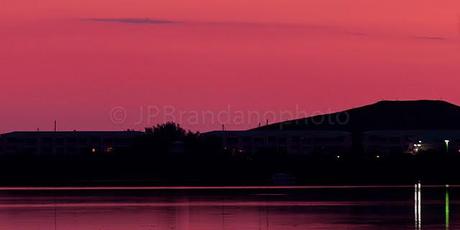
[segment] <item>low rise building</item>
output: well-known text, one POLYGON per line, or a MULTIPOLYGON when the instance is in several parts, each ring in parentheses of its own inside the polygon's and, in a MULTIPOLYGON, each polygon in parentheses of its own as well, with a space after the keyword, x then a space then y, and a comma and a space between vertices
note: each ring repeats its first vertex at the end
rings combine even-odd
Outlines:
POLYGON ((384 130, 380 131, 371 131, 363 133, 363 144, 364 152, 369 153, 393 154, 402 153, 417 154, 423 152, 447 152, 451 153, 460 151, 460 130, 384 130))
POLYGON ((35 132, 13 132, 0 135, 0 155, 53 155, 57 154, 62 155, 75 155, 91 153, 108 153, 127 150, 131 147, 136 137, 142 136, 144 132, 128 131, 79 131, 57 132, 35 132))
POLYGON ((352 147, 352 136, 350 132, 336 131, 309 131, 275 130, 271 131, 261 130, 250 130, 248 131, 217 131, 206 133, 205 136, 217 138, 221 142, 222 148, 228 151, 252 154, 263 152, 272 152, 285 153, 291 155, 311 155, 316 153, 325 155, 328 154, 340 155, 351 151, 352 147))

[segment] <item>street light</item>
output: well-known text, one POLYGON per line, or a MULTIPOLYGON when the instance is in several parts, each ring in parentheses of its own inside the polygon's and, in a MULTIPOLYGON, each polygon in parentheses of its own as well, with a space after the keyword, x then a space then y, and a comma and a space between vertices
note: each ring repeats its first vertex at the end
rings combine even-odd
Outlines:
POLYGON ((450 140, 444 140, 446 147, 446 152, 449 152, 449 146, 450 140))

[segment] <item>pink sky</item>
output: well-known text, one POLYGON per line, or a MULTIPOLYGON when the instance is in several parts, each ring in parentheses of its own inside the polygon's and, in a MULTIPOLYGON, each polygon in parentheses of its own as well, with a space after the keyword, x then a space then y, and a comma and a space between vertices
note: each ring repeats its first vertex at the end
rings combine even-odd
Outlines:
POLYGON ((0 4, 0 68, 1 72, 0 97, 0 132, 15 130, 51 129, 56 118, 61 130, 117 130, 130 128, 141 129, 146 126, 173 119, 188 128, 204 131, 220 128, 223 122, 230 129, 250 128, 267 119, 271 122, 301 116, 298 110, 307 114, 327 113, 374 102, 383 99, 444 99, 460 105, 460 95, 457 84, 460 74, 460 1, 456 0, 271 0, 213 0, 191 1, 169 0, 165 1, 129 0, 108 1, 104 0, 40 0, 2 0, 0 4), (143 23, 128 23, 135 19, 152 19, 143 23), (126 118, 119 114, 110 115, 123 107, 126 118), (259 118, 248 118, 248 113, 259 113, 259 118), (172 21, 172 23, 150 23, 154 20, 172 21), (173 108, 175 113, 164 114, 173 108))

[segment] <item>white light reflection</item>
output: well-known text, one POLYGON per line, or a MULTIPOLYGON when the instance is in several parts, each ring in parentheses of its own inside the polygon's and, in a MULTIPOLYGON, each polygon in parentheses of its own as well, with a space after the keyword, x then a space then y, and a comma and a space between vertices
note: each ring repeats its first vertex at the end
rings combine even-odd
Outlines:
POLYGON ((416 185, 415 183, 415 191, 414 198, 415 196, 414 204, 415 216, 414 214, 415 220, 415 229, 421 229, 422 223, 422 219, 421 212, 422 214, 421 199, 421 183, 417 183, 416 185))

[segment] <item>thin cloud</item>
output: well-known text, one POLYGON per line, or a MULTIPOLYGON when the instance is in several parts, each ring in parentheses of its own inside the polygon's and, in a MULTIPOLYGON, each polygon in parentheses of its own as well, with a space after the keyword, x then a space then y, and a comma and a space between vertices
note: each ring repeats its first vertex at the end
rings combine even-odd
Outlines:
POLYGON ((84 19, 86 20, 95 22, 108 23, 114 23, 133 24, 161 24, 178 23, 175 21, 166 20, 160 19, 140 18, 87 18, 89 19, 84 19))
MULTIPOLYGON (((399 35, 390 33, 371 31, 365 29, 355 28, 350 28, 339 26, 291 23, 277 23, 249 22, 215 21, 209 22, 189 21, 185 23, 190 26, 197 25, 224 26, 253 27, 258 28, 266 28, 273 27, 287 29, 293 29, 307 31, 314 33, 323 34, 349 36, 358 37, 379 38, 410 39, 432 41, 447 41, 451 40, 447 37, 440 36, 410 35, 399 34, 399 35)), ((184 22, 163 19, 141 18, 87 18, 82 20, 103 23, 135 24, 165 24, 182 23, 184 22)))
POLYGON ((387 30, 375 30, 356 27, 351 27, 336 25, 314 24, 288 23, 268 23, 246 22, 203 22, 198 24, 225 26, 233 26, 261 28, 265 28, 274 27, 282 29, 294 29, 298 31, 305 31, 314 34, 322 34, 330 36, 342 36, 357 37, 373 39, 394 39, 398 40, 405 39, 421 40, 437 42, 448 41, 452 38, 442 36, 418 35, 413 35, 401 33, 397 33, 387 30))
POLYGON ((424 40, 440 40, 440 41, 448 39, 446 37, 436 36, 416 36, 413 38, 424 40))

